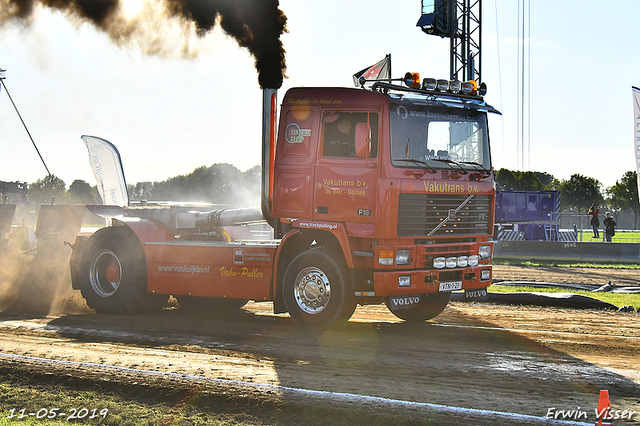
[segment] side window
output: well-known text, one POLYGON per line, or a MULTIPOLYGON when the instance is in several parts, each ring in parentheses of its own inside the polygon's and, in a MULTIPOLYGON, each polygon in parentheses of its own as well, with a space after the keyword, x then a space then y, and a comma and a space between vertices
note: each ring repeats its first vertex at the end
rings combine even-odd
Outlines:
POLYGON ((342 111, 334 111, 324 115, 323 120, 323 156, 348 157, 355 157, 355 126, 353 114, 342 111))
POLYGON ((322 155, 332 157, 343 157, 374 158, 377 156, 378 144, 378 114, 363 112, 332 111, 325 114, 322 121, 323 129, 323 144, 322 155), (362 148, 368 141, 368 147, 362 148))

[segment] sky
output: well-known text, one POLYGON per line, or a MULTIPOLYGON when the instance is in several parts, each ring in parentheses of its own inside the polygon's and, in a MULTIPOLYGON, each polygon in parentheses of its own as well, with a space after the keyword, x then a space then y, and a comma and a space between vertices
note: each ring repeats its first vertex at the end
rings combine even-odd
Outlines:
MULTIPOLYGON (((4 81, 50 172, 70 184, 78 178, 95 185, 82 135, 99 136, 112 142, 120 152, 127 182, 159 181, 217 163, 231 163, 243 171, 260 164, 262 95, 251 55, 217 27, 201 39, 185 32, 174 24, 167 23, 168 38, 161 56, 144 54, 135 46, 118 46, 96 28, 47 9, 38 9, 29 26, 10 20, 0 27, 0 68, 6 70, 4 81), (186 50, 188 58, 179 55, 186 50)), ((489 117, 494 169, 543 171, 563 180, 577 173, 598 179, 605 188, 615 184, 626 171, 635 170, 632 86, 640 87, 640 33, 636 20, 640 13, 640 0, 562 2, 547 0, 525 1, 525 39, 519 28, 518 2, 511 0, 484 0, 482 20, 482 76, 489 89, 484 99, 503 113, 489 117), (525 102, 518 96, 520 84, 518 65, 524 42, 525 58, 525 102), (520 121, 522 107, 528 120, 520 121)), ((299 86, 351 86, 354 73, 391 53, 394 78, 410 71, 437 78, 449 78, 449 40, 424 34, 416 25, 421 9, 420 0, 280 0, 280 8, 286 14, 288 32, 281 37, 286 52, 287 76, 279 93, 280 101, 288 88, 299 86)), ((0 181, 34 182, 48 174, 4 90, 0 94, 0 181)), ((125 15, 134 17, 143 12, 142 0, 125 0, 125 15)))

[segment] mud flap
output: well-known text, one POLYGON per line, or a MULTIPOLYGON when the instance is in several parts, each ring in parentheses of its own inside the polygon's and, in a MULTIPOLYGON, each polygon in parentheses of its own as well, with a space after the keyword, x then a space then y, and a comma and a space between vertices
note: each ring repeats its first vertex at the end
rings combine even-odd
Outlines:
POLYGON ((419 305, 424 296, 420 294, 416 295, 391 296, 390 295, 389 300, 391 309, 396 310, 400 310, 409 309, 415 307, 419 305))
POLYGON ((478 289, 473 289, 465 290, 464 295, 464 300, 467 301, 487 301, 488 297, 487 288, 480 288, 478 289))

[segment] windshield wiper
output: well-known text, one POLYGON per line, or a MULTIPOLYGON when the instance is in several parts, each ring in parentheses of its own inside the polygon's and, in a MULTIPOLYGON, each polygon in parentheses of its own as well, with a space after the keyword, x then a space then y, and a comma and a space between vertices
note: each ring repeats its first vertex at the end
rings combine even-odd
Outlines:
POLYGON ((411 162, 418 165, 428 168, 432 173, 436 173, 436 170, 425 161, 420 159, 408 158, 404 158, 402 159, 395 159, 392 161, 397 162, 411 162))
POLYGON ((453 160, 449 159, 438 158, 434 158, 430 160, 433 161, 438 161, 446 163, 450 165, 451 167, 451 164, 454 164, 459 167, 461 171, 465 174, 467 174, 468 173, 464 167, 459 163, 453 160))
POLYGON ((475 162, 463 161, 462 164, 468 164, 475 165, 479 167, 485 172, 488 174, 492 173, 482 165, 479 163, 475 162))

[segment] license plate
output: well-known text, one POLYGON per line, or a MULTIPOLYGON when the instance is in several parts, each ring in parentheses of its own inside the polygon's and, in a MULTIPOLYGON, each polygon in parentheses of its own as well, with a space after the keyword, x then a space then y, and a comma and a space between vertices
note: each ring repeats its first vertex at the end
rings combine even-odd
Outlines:
POLYGON ((462 288, 462 281, 453 281, 449 282, 440 282, 439 287, 439 291, 446 291, 461 290, 462 288))
POLYGON ((391 305, 391 308, 395 310, 408 309, 417 305, 420 303, 421 297, 420 295, 409 295, 407 296, 390 296, 389 301, 391 305))

